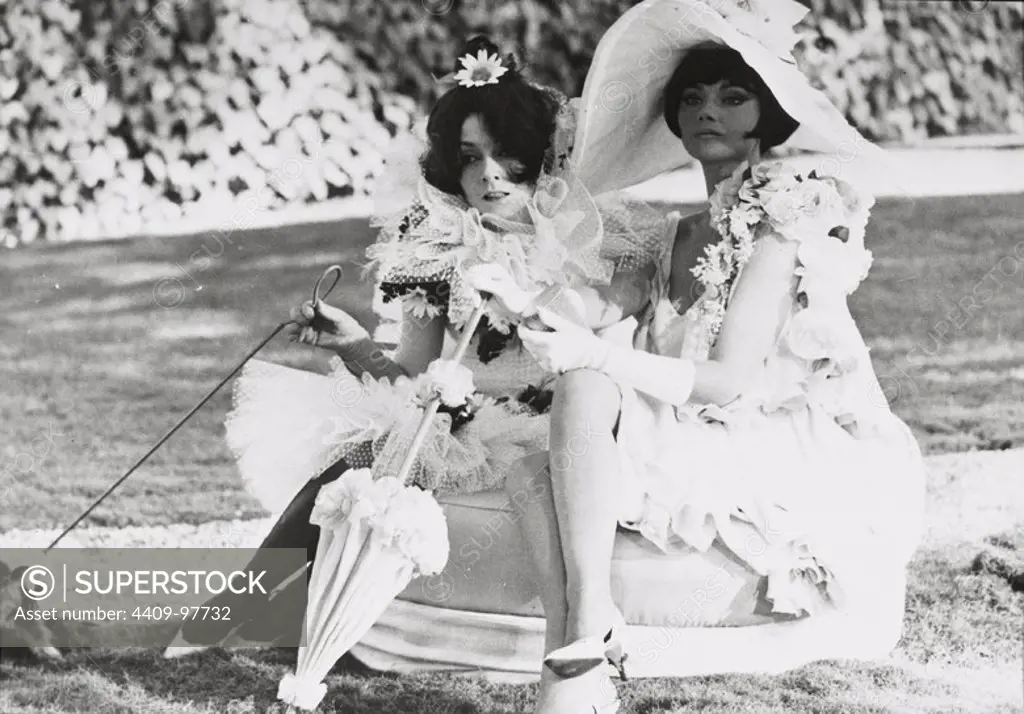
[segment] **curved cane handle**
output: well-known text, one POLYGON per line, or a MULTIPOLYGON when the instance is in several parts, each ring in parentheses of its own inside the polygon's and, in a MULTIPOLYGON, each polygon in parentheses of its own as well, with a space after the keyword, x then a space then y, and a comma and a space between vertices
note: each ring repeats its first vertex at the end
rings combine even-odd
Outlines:
POLYGON ((322 274, 315 284, 313 294, 313 302, 314 306, 319 302, 325 299, 335 288, 338 284, 343 274, 343 271, 340 265, 335 264, 328 267, 322 274), (332 273, 336 273, 334 280, 324 293, 321 296, 320 291, 323 284, 332 273))
POLYGON ((318 305, 336 288, 342 277, 343 271, 340 265, 335 264, 328 267, 318 279, 314 287, 313 294, 313 302, 314 316, 310 324, 310 326, 319 332, 323 331, 329 327, 329 323, 327 323, 321 314, 318 305), (324 283, 332 273, 335 274, 334 280, 327 289, 321 294, 321 289, 324 283))

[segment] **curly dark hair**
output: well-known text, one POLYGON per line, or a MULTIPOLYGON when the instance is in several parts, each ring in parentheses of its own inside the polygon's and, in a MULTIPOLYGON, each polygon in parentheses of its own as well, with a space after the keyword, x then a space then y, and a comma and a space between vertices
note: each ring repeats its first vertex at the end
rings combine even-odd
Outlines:
POLYGON ((664 94, 664 118, 669 128, 677 137, 681 135, 678 117, 680 104, 684 91, 700 84, 713 85, 720 81, 748 90, 758 98, 760 107, 759 121, 748 137, 760 139, 761 150, 766 151, 785 142, 800 125, 782 107, 762 79, 745 61, 739 52, 727 47, 698 47, 687 53, 671 77, 664 94))
MULTIPOLYGON (((453 195, 463 195, 460 182, 463 170, 463 162, 460 149, 463 124, 473 114, 481 115, 484 126, 504 153, 522 163, 525 168, 515 179, 520 182, 534 182, 541 173, 556 125, 556 120, 561 104, 560 97, 553 91, 528 83, 520 72, 519 64, 513 54, 502 56, 502 65, 509 69, 496 83, 477 87, 456 86, 441 97, 431 112, 427 124, 428 149, 420 162, 427 182, 440 190, 453 195)), ((486 35, 473 36, 457 56, 476 55, 480 50, 501 57, 499 49, 486 35)))

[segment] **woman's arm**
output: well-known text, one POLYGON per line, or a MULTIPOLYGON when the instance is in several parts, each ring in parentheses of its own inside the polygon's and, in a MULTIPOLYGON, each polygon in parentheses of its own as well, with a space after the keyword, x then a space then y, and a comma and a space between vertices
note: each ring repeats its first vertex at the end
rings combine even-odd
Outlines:
POLYGON ((401 376, 415 376, 426 370, 427 366, 441 355, 447 321, 444 315, 420 319, 403 310, 393 319, 384 318, 392 333, 397 332, 397 339, 387 345, 375 340, 360 322, 343 309, 321 303, 316 311, 310 301, 291 311, 291 318, 295 324, 289 327, 288 332, 294 340, 328 349, 335 353, 357 377, 366 373, 377 379, 384 377, 393 380, 401 376))
POLYGON ((357 377, 366 372, 376 379, 386 377, 392 380, 400 376, 415 376, 425 371, 431 362, 441 357, 447 320, 443 315, 423 320, 413 318, 405 312, 402 319, 396 327, 399 333, 398 345, 393 351, 367 336, 336 349, 338 355, 357 377))
POLYGON ((541 319, 557 331, 550 334, 520 327, 519 333, 528 350, 550 371, 562 372, 574 369, 595 369, 606 373, 616 380, 673 405, 682 405, 691 400, 725 405, 741 394, 756 377, 771 349, 791 304, 797 244, 767 236, 762 239, 738 280, 714 352, 709 360, 700 362, 649 353, 604 342, 585 329, 542 307, 539 312, 541 319))
POLYGON ((776 339, 790 308, 796 281, 795 271, 798 243, 769 234, 757 241, 755 251, 738 278, 733 295, 729 303, 718 338, 709 360, 697 363, 693 396, 694 400, 724 405, 739 396, 756 378, 776 339))

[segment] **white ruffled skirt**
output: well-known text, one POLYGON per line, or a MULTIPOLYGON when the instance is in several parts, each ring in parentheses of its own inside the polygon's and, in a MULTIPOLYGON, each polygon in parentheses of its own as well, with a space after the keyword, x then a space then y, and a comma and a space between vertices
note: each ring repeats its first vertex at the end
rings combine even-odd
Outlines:
POLYGON ((624 469, 621 525, 637 531, 667 553, 692 548, 705 553, 716 539, 752 569, 767 579, 766 597, 774 612, 799 616, 817 613, 825 604, 841 604, 877 587, 879 579, 892 577, 908 563, 921 533, 925 469, 916 441, 904 423, 886 410, 868 433, 855 436, 815 406, 766 413, 756 409, 730 413, 721 410, 677 409, 625 389, 618 441, 624 469))
MULTIPOLYGON (((271 512, 280 512, 308 481, 342 458, 353 468, 375 468, 381 475, 397 471, 406 454, 422 415, 406 385, 356 377, 337 359, 329 376, 260 361, 255 359, 247 364, 235 383, 232 409, 225 420, 226 438, 247 491, 271 512)), ((437 414, 410 476, 410 482, 429 490, 468 493, 502 488, 508 467, 523 457, 547 448, 548 416, 512 399, 481 407, 470 420, 453 427, 451 415, 437 414)))

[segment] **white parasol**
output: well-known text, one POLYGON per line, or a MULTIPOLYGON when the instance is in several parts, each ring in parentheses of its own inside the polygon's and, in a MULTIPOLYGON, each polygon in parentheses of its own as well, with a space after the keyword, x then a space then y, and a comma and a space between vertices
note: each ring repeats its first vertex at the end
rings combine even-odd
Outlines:
MULTIPOLYGON (((421 420, 396 476, 383 476, 368 469, 351 470, 320 490, 310 521, 322 529, 310 581, 306 617, 306 646, 300 647, 296 671, 285 676, 279 685, 278 698, 291 706, 289 710, 314 711, 326 694, 325 677, 338 659, 361 640, 392 601, 415 577, 439 573, 446 566, 449 550, 447 523, 441 508, 430 492, 405 484, 442 401, 439 392, 426 405, 421 420)), ((467 323, 450 362, 458 366, 484 313, 485 303, 482 299, 467 323)))

